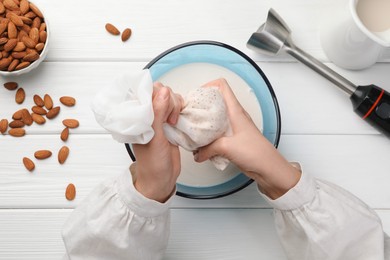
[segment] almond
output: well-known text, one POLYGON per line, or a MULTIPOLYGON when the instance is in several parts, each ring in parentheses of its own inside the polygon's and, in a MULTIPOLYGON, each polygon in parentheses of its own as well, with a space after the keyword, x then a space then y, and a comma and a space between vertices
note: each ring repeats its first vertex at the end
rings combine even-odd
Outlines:
POLYGON ((30 8, 38 17, 43 18, 43 14, 42 13, 39 9, 39 8, 34 5, 34 4, 30 2, 30 8))
POLYGON ((21 18, 24 24, 28 25, 32 25, 33 21, 29 18, 24 16, 19 17, 21 18))
POLYGON ((30 19, 34 19, 37 15, 32 11, 30 11, 24 15, 26 17, 30 19))
POLYGON ((46 29, 46 23, 43 22, 43 24, 42 22, 39 28, 39 31, 45 31, 46 29))
POLYGON ((15 46, 17 45, 18 41, 17 39, 10 39, 4 46, 4 51, 7 51, 8 52, 14 49, 15 46))
POLYGON ((42 107, 44 106, 44 102, 42 98, 38 95, 34 95, 33 98, 34 102, 37 106, 42 107))
POLYGON ((39 29, 41 24, 41 19, 39 17, 35 17, 37 18, 34 18, 31 27, 32 25, 32 29, 33 28, 39 29))
POLYGON ((6 43, 7 43, 8 39, 9 38, 3 37, 1 38, 0 39, 0 45, 2 45, 6 43))
POLYGON ((16 103, 18 104, 22 104, 24 102, 25 98, 25 92, 23 88, 19 88, 16 93, 15 98, 16 103))
POLYGON ((61 133, 60 137, 62 141, 66 142, 69 136, 69 129, 67 126, 61 133))
POLYGON ((31 171, 30 172, 34 170, 35 166, 34 162, 30 159, 26 157, 23 158, 23 163, 27 170, 31 171))
POLYGON ((105 26, 105 27, 108 33, 109 32, 111 34, 116 35, 120 35, 120 31, 113 25, 109 23, 108 22, 105 26))
POLYGON ((31 113, 33 114, 31 115, 34 122, 40 125, 44 124, 46 121, 46 119, 41 115, 35 113, 31 113))
POLYGON ((16 70, 20 70, 25 68, 29 66, 30 64, 30 62, 26 61, 22 62, 14 69, 16 70))
POLYGON ((30 9, 30 8, 29 4, 27 0, 21 0, 20 3, 20 10, 23 15, 27 13, 30 9))
POLYGON ((67 200, 71 201, 75 199, 76 193, 76 189, 74 185, 75 184, 70 183, 67 187, 65 192, 65 196, 67 200))
POLYGON ((60 107, 58 106, 56 107, 55 107, 51 109, 47 112, 46 116, 48 119, 52 119, 56 117, 59 113, 60 111, 60 107))
POLYGON ((66 119, 62 121, 63 125, 69 128, 76 128, 80 125, 79 124, 78 120, 74 119, 66 119))
POLYGON ((6 8, 12 10, 18 10, 19 8, 17 4, 12 0, 4 0, 3 3, 6 8))
POLYGON ((19 60, 15 59, 14 59, 9 66, 8 69, 9 72, 14 71, 20 62, 19 60))
POLYGON ((23 52, 14 52, 10 55, 14 58, 17 59, 22 59, 25 55, 26 57, 26 52, 22 51, 23 52))
POLYGON ((0 34, 4 34, 2 33, 5 32, 7 29, 7 24, 5 23, 0 23, 0 34))
POLYGON ((58 161, 60 164, 64 164, 64 163, 68 157, 69 153, 69 148, 66 146, 64 146, 59 150, 58 155, 58 161))
POLYGON ((21 109, 17 111, 13 114, 12 118, 15 120, 19 120, 22 119, 22 110, 24 109, 21 109))
POLYGON ((11 136, 16 137, 21 137, 25 135, 25 130, 22 128, 13 128, 8 131, 8 132, 11 136))
MULTIPOLYGON (((8 127, 8 121, 7 119, 4 119, 0 120, 0 133, 3 134, 7 131, 8 127)), ((62 133, 61 135, 61 140, 62 138, 62 133)))
POLYGON ((18 32, 16 27, 14 23, 13 22, 9 22, 8 25, 8 38, 13 39, 17 38, 18 32))
POLYGON ((23 61, 33 62, 34 61, 39 59, 40 55, 38 53, 34 52, 31 53, 26 55, 23 59, 23 61))
POLYGON ((18 83, 14 82, 6 82, 5 84, 4 82, 4 87, 9 90, 14 90, 18 88, 18 83))
POLYGON ((33 121, 32 117, 30 113, 27 109, 22 109, 22 120, 25 124, 29 126, 32 125, 33 121))
POLYGON ((44 97, 44 106, 49 110, 53 108, 53 102, 51 97, 47 94, 45 94, 44 97))
POLYGON ((130 37, 132 33, 131 29, 130 28, 126 28, 122 33, 121 38, 123 42, 127 41, 130 37))
POLYGON ((4 3, 0 3, 0 14, 3 14, 5 12, 5 8, 3 4, 4 3))
POLYGON ((25 123, 23 121, 19 120, 15 120, 9 123, 9 127, 14 128, 21 128, 25 126, 25 123))
POLYGON ((39 32, 38 28, 32 28, 29 33, 29 37, 37 44, 39 40, 39 32))
POLYGON ((26 48, 25 44, 22 42, 18 42, 14 48, 13 51, 16 52, 20 52, 25 50, 26 48))
POLYGON ((36 44, 34 40, 33 40, 28 36, 24 36, 22 40, 23 42, 26 46, 26 47, 31 48, 35 48, 36 44))
POLYGON ((44 43, 38 43, 35 47, 35 49, 39 52, 41 52, 44 48, 45 44, 44 46, 44 43))
POLYGON ((24 25, 23 21, 18 15, 14 14, 12 15, 10 15, 10 19, 16 26, 20 27, 24 25))
POLYGON ((14 59, 11 57, 5 57, 3 53, 3 57, 0 61, 0 70, 4 70, 8 69, 8 67, 12 61, 14 59))
POLYGON ((31 27, 25 24, 21 27, 18 27, 22 29, 20 30, 26 32, 27 36, 28 35, 31 29, 31 27))
POLYGON ((49 158, 52 154, 52 152, 48 150, 39 150, 35 152, 34 155, 35 158, 41 160, 49 158))
POLYGON ((22 41, 23 38, 29 35, 28 34, 28 33, 22 30, 23 31, 19 31, 18 37, 18 41, 22 41))
POLYGON ((68 106, 70 107, 75 105, 76 101, 75 98, 68 96, 64 96, 60 98, 60 101, 63 105, 68 106))
POLYGON ((45 43, 47 39, 47 32, 45 31, 40 31, 39 34, 39 41, 43 43, 45 43))
POLYGON ((47 112, 43 107, 37 106, 33 106, 32 109, 33 112, 40 115, 46 115, 47 113, 47 112))

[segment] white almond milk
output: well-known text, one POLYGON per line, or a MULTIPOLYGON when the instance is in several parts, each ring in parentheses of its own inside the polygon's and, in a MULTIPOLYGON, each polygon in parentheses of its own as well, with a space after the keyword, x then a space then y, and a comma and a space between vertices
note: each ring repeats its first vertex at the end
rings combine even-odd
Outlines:
POLYGON ((390 0, 359 0, 357 4, 356 9, 358 15, 361 21, 365 26, 369 30, 384 40, 390 42, 390 0))
MULTIPOLYGON (((223 67, 217 65, 206 63, 192 63, 186 65, 180 66, 163 75, 158 81, 162 82, 163 84, 172 88, 174 92, 184 95, 191 90, 215 79, 221 78, 225 78, 233 90, 237 98, 244 108, 250 115, 258 128, 262 130, 263 121, 262 120, 261 108, 255 95, 251 89, 243 79, 231 71, 223 67)), ((199 163, 194 162, 192 153, 181 148, 182 171, 177 183, 190 186, 202 187, 218 185, 231 179, 237 175, 238 169, 231 164, 222 172, 216 169, 211 162, 199 163)))

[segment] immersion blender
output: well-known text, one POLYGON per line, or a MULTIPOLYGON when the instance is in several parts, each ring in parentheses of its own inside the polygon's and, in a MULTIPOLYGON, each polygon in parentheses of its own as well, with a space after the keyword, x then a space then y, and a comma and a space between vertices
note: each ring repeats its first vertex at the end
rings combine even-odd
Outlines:
POLYGON ((334 71, 319 61, 296 46, 291 39, 291 31, 279 15, 273 9, 269 9, 268 16, 266 22, 251 36, 247 43, 247 47, 264 54, 271 55, 277 55, 283 50, 296 59, 309 67, 332 82, 350 96, 354 111, 369 123, 385 135, 390 138, 390 93, 374 85, 361 86, 357 86, 334 71))

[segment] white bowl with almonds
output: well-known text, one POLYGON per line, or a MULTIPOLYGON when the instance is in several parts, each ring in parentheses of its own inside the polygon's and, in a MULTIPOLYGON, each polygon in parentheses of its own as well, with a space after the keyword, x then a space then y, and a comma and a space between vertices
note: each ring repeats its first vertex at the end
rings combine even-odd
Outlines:
POLYGON ((15 1, 13 0, 3 0, 0 4, 0 76, 15 76, 29 72, 38 66, 45 58, 48 52, 49 32, 47 21, 43 14, 36 5, 26 0, 15 1))

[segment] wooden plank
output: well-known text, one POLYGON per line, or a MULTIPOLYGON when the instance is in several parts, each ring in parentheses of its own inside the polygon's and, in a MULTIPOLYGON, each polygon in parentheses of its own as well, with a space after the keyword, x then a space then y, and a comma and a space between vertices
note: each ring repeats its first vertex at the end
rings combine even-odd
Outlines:
MULTIPOLYGON (((59 133, 63 129, 62 120, 66 118, 77 118, 80 122, 80 127, 71 132, 76 133, 107 133, 95 121, 90 105, 94 96, 101 88, 113 85, 117 77, 127 71, 140 71, 146 64, 142 62, 103 62, 99 63, 91 62, 80 63, 76 62, 45 62, 38 70, 36 74, 30 74, 15 78, 0 79, 0 85, 9 80, 16 80, 26 91, 27 97, 23 105, 17 105, 14 100, 15 92, 0 88, 0 118, 6 118, 10 120, 13 113, 23 107, 31 108, 33 104, 32 98, 34 94, 43 95, 47 93, 52 96, 56 105, 60 105, 58 98, 65 95, 74 96, 77 100, 76 106, 71 108, 61 105, 61 111, 59 116, 53 120, 49 120, 44 126, 34 125, 27 128, 27 134, 50 134, 59 133)), ((282 131, 286 134, 377 134, 378 132, 357 116, 353 111, 348 97, 329 82, 298 63, 264 63, 257 63, 267 76, 274 89, 280 105, 282 117, 282 131)), ((379 64, 369 69, 359 72, 355 72, 335 69, 355 83, 364 85, 374 83, 390 91, 387 72, 390 68, 390 64, 379 64)))
MULTIPOLYGON (((0 175, 0 208, 73 208, 99 183, 105 179, 122 173, 130 165, 130 160, 123 145, 115 142, 109 135, 86 135, 76 134, 71 136, 66 144, 70 149, 70 155, 65 165, 60 165, 57 161, 57 152, 63 144, 57 135, 32 135, 19 139, 1 136, 1 143, 0 156, 1 160, 0 175), (51 149, 54 153, 52 157, 43 161, 36 161, 36 170, 30 174, 21 163, 24 156, 33 157, 33 152, 39 149, 51 149), (65 188, 70 181, 77 186, 77 198, 72 202, 67 201, 64 196, 65 188)), ((390 150, 387 139, 379 135, 284 135, 281 140, 280 151, 291 161, 300 161, 305 171, 319 178, 331 181, 347 189, 374 208, 390 208, 390 192, 388 188, 388 180, 387 161, 390 150)), ((220 199, 201 201, 176 197, 173 207, 248 208, 265 208, 269 207, 259 195, 254 184, 237 193, 220 199)))
MULTIPOLYGON (((170 260, 177 259, 183 260, 198 259, 263 259, 282 260, 286 259, 276 236, 272 216, 272 211, 267 209, 173 209, 171 220, 171 235, 165 258, 170 260)), ((60 235, 63 224, 70 214, 71 210, 54 209, 56 210, 0 210, 0 258, 5 260, 14 259, 22 260, 45 259, 61 259, 64 253, 64 246, 60 235)), ((379 210, 377 211, 383 222, 385 231, 390 234, 390 210, 379 210)))
MULTIPOLYGON (((293 60, 286 56, 271 58, 262 55, 258 55, 247 49, 245 45, 251 34, 265 21, 267 12, 271 7, 277 10, 290 26, 293 32, 293 37, 298 46, 319 58, 326 59, 322 50, 318 35, 322 23, 333 13, 335 9, 344 7, 345 2, 333 0, 331 1, 323 0, 312 3, 307 0, 294 1, 276 0, 266 0, 262 1, 248 0, 243 5, 241 1, 233 0, 217 0, 213 1, 197 0, 183 2, 178 0, 157 1, 118 0, 108 3, 103 1, 99 2, 88 0, 82 2, 74 0, 59 2, 47 0, 36 0, 35 3, 45 12, 50 28, 50 50, 48 54, 48 60, 52 61, 65 60, 117 60, 146 61, 151 59, 165 50, 181 43, 196 40, 214 40, 224 42, 240 49, 249 54, 257 60, 293 60), (129 41, 124 43, 117 37, 110 35, 105 31, 104 27, 107 22, 113 23, 121 30, 129 27, 133 30, 133 34, 129 41)), ((389 61, 390 53, 388 51, 382 61, 389 61)))

